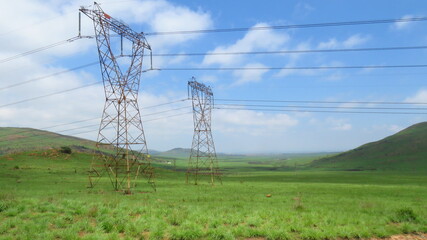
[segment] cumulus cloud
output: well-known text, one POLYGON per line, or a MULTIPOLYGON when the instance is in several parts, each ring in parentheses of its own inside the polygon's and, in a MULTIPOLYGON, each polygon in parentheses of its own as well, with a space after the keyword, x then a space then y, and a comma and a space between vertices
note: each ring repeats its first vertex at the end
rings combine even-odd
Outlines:
POLYGON ((215 112, 214 121, 217 126, 217 130, 223 132, 237 132, 245 134, 254 135, 262 135, 275 134, 278 132, 282 132, 298 124, 298 120, 286 114, 267 114, 262 112, 250 110, 241 110, 237 114, 235 110, 219 110, 215 112))
MULTIPOLYGON (((2 78, 0 89, 0 101, 3 105, 37 97, 74 88, 75 90, 16 104, 0 107, 0 126, 12 126, 42 128, 49 126, 94 118, 101 117, 105 98, 102 84, 83 87, 89 84, 100 80, 99 65, 53 76, 26 84, 1 90, 1 88, 21 82, 67 70, 67 66, 80 64, 73 58, 86 59, 82 64, 97 59, 96 44, 94 39, 80 40, 8 62, 1 65, 0 72, 2 78)), ((70 1, 61 0, 43 1, 16 0, 2 3, 2 13, 0 17, 0 43, 3 47, 0 52, 0 59, 2 59, 72 37, 77 35, 78 19, 78 10, 81 5, 87 5, 88 1, 84 0, 70 1)), ((137 30, 155 32, 175 30, 179 29, 188 30, 211 28, 213 24, 209 13, 199 9, 195 10, 165 1, 134 1, 124 4, 105 3, 100 6, 113 17, 131 24, 137 23, 142 28, 137 30)), ((154 127, 145 132, 153 138, 152 143, 161 145, 167 137, 177 140, 183 135, 182 131, 188 131, 190 144, 192 124, 191 114, 178 117, 176 121, 166 121, 162 119, 147 122, 154 127), (186 119, 189 123, 178 119, 186 119)), ((201 36, 196 34, 181 36, 151 36, 156 39, 153 48, 161 47, 163 52, 167 52, 175 46, 197 39, 201 36)), ((140 103, 146 106, 174 100, 186 95, 175 90, 170 90, 167 95, 142 93, 140 103)), ((177 106, 166 106, 162 108, 141 110, 144 120, 152 120, 165 114, 147 115, 161 110, 168 111, 177 106)), ((54 131, 99 124, 99 118, 91 121, 49 129, 54 131)), ((93 35, 93 25, 89 18, 83 15, 82 19, 83 35, 93 35)), ((71 134, 84 130, 94 130, 94 132, 83 134, 78 136, 96 140, 97 132, 97 126, 63 133, 71 134)), ((181 57, 164 60, 175 64, 186 60, 181 57)), ((157 148, 155 144, 149 147, 157 148)), ((171 114, 180 112, 170 111, 171 114)), ((177 143, 170 140, 171 144, 177 143)))
POLYGON ((249 70, 241 71, 237 70, 233 72, 233 74, 237 79, 237 80, 234 85, 239 85, 251 82, 257 82, 261 81, 264 74, 268 72, 268 69, 262 69, 268 67, 264 65, 259 63, 250 63, 252 64, 247 64, 243 67, 248 68, 253 68, 253 70, 249 70))
MULTIPOLYGON (((392 29, 397 30, 402 30, 407 29, 415 22, 411 22, 407 21, 408 22, 402 21, 397 21, 392 25, 392 29)), ((408 19, 416 17, 416 16, 408 14, 409 15, 404 15, 400 20, 408 19)))
POLYGON ((423 103, 427 103, 427 89, 422 89, 417 92, 417 93, 412 96, 409 97, 405 99, 405 102, 410 102, 423 103))
MULTIPOLYGON (((261 31, 248 31, 243 38, 239 39, 234 43, 230 45, 224 46, 220 46, 209 52, 210 53, 237 52, 257 51, 264 50, 277 50, 283 47, 284 44, 289 40, 289 36, 282 32, 280 33, 276 31, 272 30, 265 30, 261 31)), ((224 66, 231 66, 233 67, 242 62, 246 58, 241 55, 209 55, 204 58, 203 63, 204 65, 217 64, 224 66)), ((258 23, 252 27, 268 27, 269 25, 265 23, 258 23)))
MULTIPOLYGON (((209 12, 200 9, 194 10, 187 7, 172 3, 165 0, 149 0, 147 1, 130 1, 125 4, 114 4, 114 3, 102 5, 104 11, 116 18, 121 19, 127 23, 133 24, 137 24, 135 30, 144 32, 148 34, 153 32, 158 33, 176 31, 200 30, 213 28, 213 22, 209 12)), ((148 35, 146 37, 154 52, 160 54, 169 52, 171 48, 180 45, 184 45, 194 40, 201 38, 202 34, 172 34, 164 35, 160 34, 148 35)), ((174 64, 182 62, 186 58, 180 57, 171 58, 155 58, 156 69, 168 64, 174 64)))
POLYGON ((342 44, 345 47, 349 48, 361 45, 369 41, 370 37, 368 36, 364 36, 360 34, 355 34, 346 39, 342 44))
POLYGON ((340 131, 347 131, 352 129, 352 126, 349 122, 348 124, 348 120, 344 119, 331 118, 327 118, 326 121, 328 125, 329 125, 331 130, 340 131))
POLYGON ((318 43, 318 49, 325 49, 344 48, 349 48, 359 46, 363 44, 364 44, 370 40, 370 36, 369 35, 355 34, 342 41, 337 40, 336 38, 332 38, 326 41, 318 43))

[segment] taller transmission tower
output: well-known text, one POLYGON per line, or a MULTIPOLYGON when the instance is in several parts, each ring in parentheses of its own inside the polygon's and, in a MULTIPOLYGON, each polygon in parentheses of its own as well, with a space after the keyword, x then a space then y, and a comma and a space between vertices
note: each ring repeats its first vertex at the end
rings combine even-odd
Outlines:
POLYGON ((128 193, 134 188, 139 175, 145 175, 149 182, 154 188, 153 169, 150 162, 138 104, 138 96, 144 51, 145 49, 152 50, 143 33, 138 33, 122 22, 113 18, 102 10, 100 6, 95 2, 92 10, 81 7, 80 11, 93 20, 103 82, 106 100, 100 125, 97 142, 97 147, 102 154, 100 158, 101 164, 92 163, 91 174, 89 178, 91 188, 106 171, 108 174, 114 189, 128 193), (122 72, 112 49, 110 31, 120 35, 123 44, 123 37, 132 42, 132 53, 126 71, 122 72), (111 154, 105 153, 108 148, 111 154))
POLYGON ((211 88, 206 86, 203 84, 196 81, 194 77, 188 82, 189 92, 189 97, 191 96, 193 110, 194 132, 192 146, 190 155, 188 168, 186 174, 186 182, 188 183, 191 177, 195 184, 197 185, 199 179, 203 176, 209 176, 210 182, 213 186, 216 180, 221 182, 216 153, 211 131, 211 112, 214 102, 213 94, 211 88))

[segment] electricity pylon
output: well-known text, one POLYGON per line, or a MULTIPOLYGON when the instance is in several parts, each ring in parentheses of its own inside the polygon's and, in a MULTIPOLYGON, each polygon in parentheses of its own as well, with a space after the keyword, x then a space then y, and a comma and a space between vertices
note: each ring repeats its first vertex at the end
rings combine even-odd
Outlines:
POLYGON ((132 30, 129 26, 105 13, 95 1, 93 10, 81 7, 80 11, 93 20, 94 27, 106 100, 100 125, 97 142, 97 147, 99 151, 101 164, 92 163, 89 179, 90 188, 94 185, 106 171, 115 190, 130 193, 135 186, 137 178, 142 175, 148 178, 148 182, 155 188, 153 169, 150 162, 138 104, 138 96, 144 51, 145 49, 152 50, 143 33, 138 33, 132 30), (112 49, 110 31, 119 35, 123 43, 123 37, 132 43, 132 52, 126 72, 122 72, 112 49))
POLYGON ((222 183, 219 171, 216 153, 211 131, 211 112, 214 102, 213 94, 211 88, 206 86, 203 84, 196 81, 194 77, 188 82, 189 92, 189 97, 191 96, 193 110, 194 132, 188 168, 186 174, 186 182, 189 183, 189 178, 194 179, 194 184, 198 185, 198 180, 203 176, 208 176, 211 184, 214 185, 215 181, 222 183))

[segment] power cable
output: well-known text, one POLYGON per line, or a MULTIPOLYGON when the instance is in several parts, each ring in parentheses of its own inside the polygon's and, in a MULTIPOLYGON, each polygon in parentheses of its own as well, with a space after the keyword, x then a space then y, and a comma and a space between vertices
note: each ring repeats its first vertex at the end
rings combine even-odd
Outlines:
MULTIPOLYGON (((41 130, 45 130, 62 126, 72 125, 73 124, 85 122, 94 120, 101 119, 100 117, 95 117, 97 118, 93 118, 75 121, 46 127, 40 128, 38 129, 41 130)), ((169 110, 153 113, 142 115, 142 117, 150 116, 160 114, 167 112, 174 111, 186 108, 189 108, 187 107, 180 107, 182 108, 177 108, 169 110)), ((63 130, 57 131, 55 132, 61 132, 73 130, 77 129, 84 128, 92 126, 99 126, 99 124, 95 124, 97 125, 92 125, 81 127, 70 129, 63 130)), ((178 100, 180 101, 172 101, 170 102, 157 105, 150 106, 150 108, 178 102, 183 100, 178 100)), ((30 128, 29 130, 25 130, 13 133, 16 134, 20 134, 33 131, 30 128)), ((8 136, 6 135, 8 134, 4 135, 0 135, 0 137, 8 136)), ((151 121, 153 120, 148 120, 151 121)))
POLYGON ((329 101, 307 100, 281 100, 259 99, 225 99, 217 98, 219 99, 215 99, 215 101, 238 102, 268 102, 273 103, 271 102, 280 103, 312 103, 333 104, 391 104, 396 105, 400 104, 407 105, 426 105, 427 103, 427 102, 398 102, 376 101, 329 101))
POLYGON ((3 59, 0 60, 0 64, 16 59, 22 57, 36 53, 42 51, 58 46, 68 43, 69 43, 82 38, 82 37, 77 36, 72 38, 58 42, 45 46, 32 50, 22 53, 3 59))
MULTIPOLYGON (((85 122, 94 120, 99 119, 100 119, 98 116, 97 118, 93 118, 81 120, 71 122, 67 123, 59 124, 51 126, 40 128, 38 129, 41 130, 45 130, 61 126, 71 125, 73 124, 85 122)), ((32 129, 25 128, 28 130, 24 130, 13 133, 16 134, 24 134, 22 133, 32 132, 32 129)), ((0 138, 6 136, 8 136, 8 134, 4 134, 6 135, 0 135, 0 138)))
POLYGON ((102 82, 103 81, 100 81, 77 87, 56 92, 45 95, 35 97, 22 100, 15 102, 2 105, 0 105, 0 109, 1 108, 5 107, 22 103, 36 100, 52 96, 69 92, 80 89, 98 84, 102 82))
POLYGON ((165 103, 154 105, 141 108, 142 109, 147 109, 161 106, 168 105, 179 102, 187 101, 188 100, 186 97, 185 99, 181 99, 173 101, 172 101, 165 103))
MULTIPOLYGON (((196 56, 223 55, 230 55, 253 54, 275 54, 298 53, 313 53, 340 52, 363 51, 373 51, 396 50, 423 49, 427 48, 427 46, 409 46, 405 47, 369 48, 343 49, 326 49, 298 50, 271 51, 249 52, 236 52, 204 53, 177 53, 157 54, 153 54, 153 56, 196 56)), ((74 71, 91 66, 99 64, 99 61, 93 62, 62 71, 58 72, 45 76, 39 77, 25 81, 6 86, 0 88, 0 91, 32 82, 37 81, 54 76, 60 75, 65 73, 74 71)), ((388 66, 377 66, 379 67, 371 66, 358 66, 357 68, 378 68, 382 67, 386 68, 388 66)), ((225 70, 256 70, 258 69, 238 68, 234 68, 230 69, 225 70)), ((317 68, 319 67, 308 67, 306 68, 301 68, 304 69, 317 68)), ((152 69, 155 70, 173 70, 165 68, 166 69, 152 69)), ((192 69, 175 69, 178 70, 194 70, 192 69)), ((208 70, 206 69, 193 69, 196 70, 208 70)), ((326 69, 323 66, 322 69, 326 69)), ((401 66, 395 66, 398 67, 403 67, 401 66)), ((272 68, 266 68, 269 69, 274 69, 272 68)))
POLYGON ((91 127, 99 126, 99 124, 91 124, 93 125, 88 125, 80 127, 79 127, 68 129, 57 131, 54 132, 56 133, 60 133, 74 130, 86 128, 91 127))
MULTIPOLYGON (((82 129, 90 127, 99 126, 99 124, 90 125, 79 127, 68 129, 52 132, 47 132, 39 134, 26 137, 26 139, 36 137, 38 137, 42 135, 51 134, 58 134, 58 136, 53 137, 73 136, 91 132, 95 132, 99 131, 98 129, 94 130, 85 131, 71 134, 63 135, 58 133, 80 129, 82 129)), ((161 117, 144 121, 145 122, 157 121, 158 120, 170 118, 187 114, 191 113, 193 112, 184 112, 186 113, 182 113, 161 117)), ((70 123, 63 124, 61 125, 66 125, 74 123, 86 121, 91 120, 95 120, 93 119, 88 119, 86 120, 77 121, 70 123)), ((13 134, 17 134, 27 132, 32 132, 32 130, 25 130, 27 131, 23 131, 13 134)), ((0 140, 0 142, 8 142, 11 140, 0 140)), ((51 128, 60 125, 54 125, 56 126, 47 127, 47 128, 51 128)), ((0 137, 9 136, 7 135, 2 135, 4 136, 0 136, 0 137)), ((83 140, 89 140, 87 139, 80 139, 83 140)))
POLYGON ((368 107, 348 106, 311 106, 291 105, 268 105, 248 104, 218 104, 215 106, 227 106, 248 107, 252 107, 273 108, 297 108, 318 109, 355 109, 382 110, 427 110, 427 108, 413 108, 393 107, 368 107))
POLYGON ((167 116, 160 118, 158 118, 146 120, 143 122, 148 122, 164 119, 174 117, 184 115, 193 113, 192 111, 190 112, 188 112, 176 114, 167 116))
POLYGON ((221 67, 213 68, 209 67, 189 68, 162 68, 154 69, 152 70, 167 71, 221 71, 226 70, 231 71, 240 70, 238 71, 247 70, 315 70, 338 69, 378 69, 385 68, 383 69, 400 68, 426 68, 427 64, 413 64, 411 65, 367 65, 361 66, 363 65, 357 66, 314 66, 292 67, 221 67))
POLYGON ((427 112, 392 112, 372 111, 337 111, 317 110, 305 110, 285 109, 267 109, 247 108, 232 108, 228 107, 224 108, 219 107, 215 107, 215 109, 230 110, 241 110, 264 111, 271 112, 269 111, 278 112, 293 112, 308 113, 306 112, 315 113, 341 113, 362 114, 384 114, 403 115, 427 115, 427 112))
POLYGON ((47 75, 35 78, 21 82, 10 85, 3 87, 0 88, 0 91, 22 85, 27 84, 31 82, 42 80, 48 78, 66 73, 74 71, 91 66, 98 64, 99 64, 99 61, 96 61, 72 68, 62 71, 57 72, 47 75))
POLYGON ((368 20, 337 22, 317 23, 305 24, 285 25, 267 26, 251 27, 229 28, 212 29, 198 30, 189 30, 173 31, 157 32, 145 33, 146 36, 159 35, 187 34, 206 33, 216 33, 237 32, 248 31, 265 30, 294 29, 309 28, 332 27, 344 26, 365 25, 379 24, 392 23, 413 22, 426 21, 427 17, 416 17, 412 18, 390 19, 368 20))
POLYGON ((160 114, 173 111, 184 109, 189 107, 187 106, 183 107, 167 110, 158 112, 142 115, 141 117, 149 116, 154 115, 160 114))
MULTIPOLYGON (((427 65, 385 65, 371 66, 367 65, 365 66, 329 66, 324 66, 315 67, 317 66, 301 67, 243 67, 221 68, 167 68, 151 69, 149 70, 170 71, 174 71, 207 70, 211 71, 215 70, 219 71, 224 70, 311 70, 334 69, 359 69, 363 68, 367 69, 380 68, 423 68, 427 67, 427 65)), ((98 64, 99 64, 99 61, 96 61, 79 66, 69 69, 44 76, 39 77, 28 80, 10 85, 0 88, 0 91, 22 85, 41 80, 66 73, 74 71, 81 69, 98 64)))
MULTIPOLYGON (((399 47, 384 47, 362 48, 354 48, 332 49, 318 49, 296 50, 292 50, 270 51, 258 51, 236 52, 212 52, 200 53, 202 52, 196 53, 172 53, 156 54, 154 53, 150 56, 157 57, 181 56, 199 56, 232 55, 257 55, 280 54, 290 54, 313 53, 322 53, 345 52, 350 52, 373 51, 380 51, 403 50, 413 50, 426 49, 427 46, 403 46, 399 47)), ((151 55, 146 55, 149 56, 151 55)))
POLYGON ((36 25, 38 25, 42 23, 56 19, 62 17, 66 16, 74 12, 75 14, 76 10, 72 10, 72 11, 65 12, 64 15, 61 15, 53 17, 48 19, 42 20, 38 22, 32 24, 28 24, 27 22, 26 26, 21 27, 10 30, 6 32, 0 33, 0 37, 1 37, 8 34, 20 31, 27 28, 32 27, 36 25))

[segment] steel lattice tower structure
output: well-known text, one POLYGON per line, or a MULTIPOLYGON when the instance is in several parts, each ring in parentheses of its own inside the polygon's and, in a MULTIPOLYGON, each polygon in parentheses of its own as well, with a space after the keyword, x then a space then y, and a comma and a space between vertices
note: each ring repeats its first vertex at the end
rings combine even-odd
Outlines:
POLYGON ((213 93, 210 87, 196 81, 194 77, 188 83, 189 93, 189 97, 191 96, 193 110, 194 132, 188 168, 186 174, 186 181, 188 184, 191 177, 196 185, 201 176, 209 176, 212 185, 217 181, 221 182, 216 153, 211 131, 211 113, 214 102, 213 93))
POLYGON ((138 33, 132 30, 129 26, 105 13, 95 1, 93 10, 81 7, 80 11, 89 17, 93 21, 98 49, 100 64, 106 99, 98 135, 97 144, 101 156, 92 165, 89 178, 90 187, 92 187, 106 171, 115 190, 130 193, 135 186, 137 178, 142 175, 148 178, 148 182, 154 187, 154 175, 149 157, 139 109, 137 100, 142 70, 143 57, 145 49, 152 51, 143 33, 138 33), (112 50, 110 31, 114 33, 128 40, 132 43, 132 52, 126 72, 122 71, 112 50), (107 148, 112 154, 104 153, 107 148))

